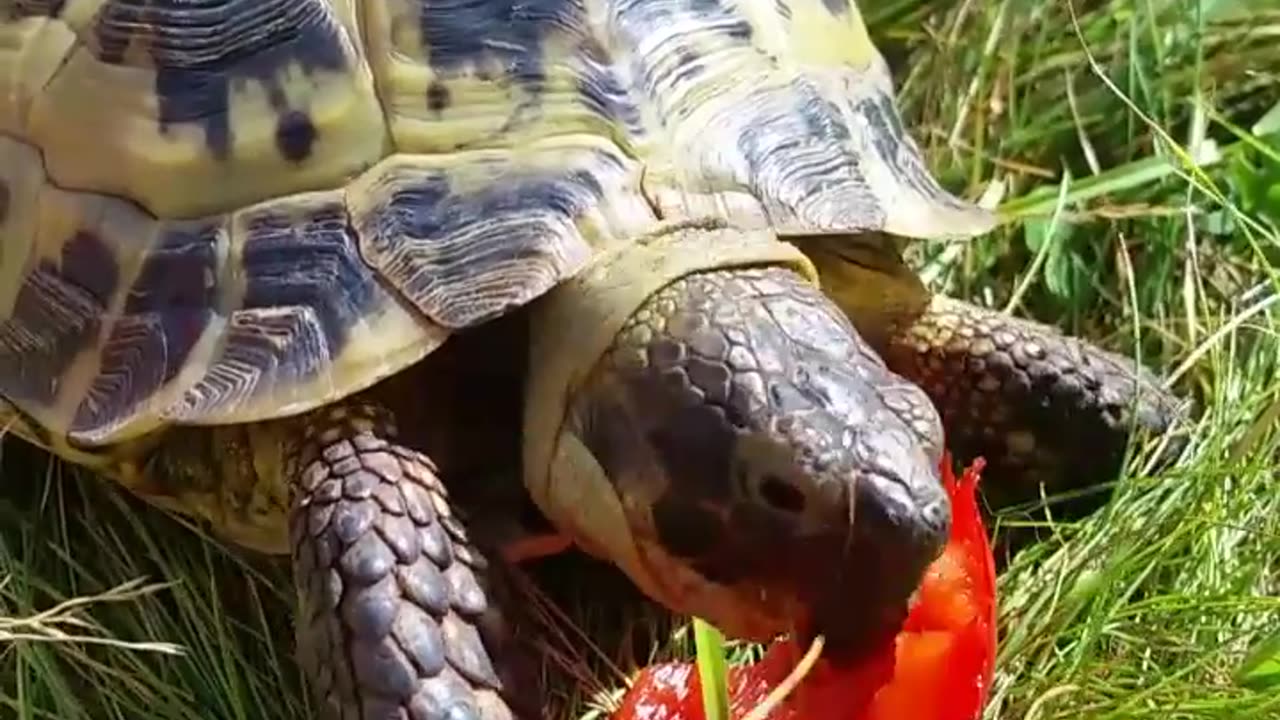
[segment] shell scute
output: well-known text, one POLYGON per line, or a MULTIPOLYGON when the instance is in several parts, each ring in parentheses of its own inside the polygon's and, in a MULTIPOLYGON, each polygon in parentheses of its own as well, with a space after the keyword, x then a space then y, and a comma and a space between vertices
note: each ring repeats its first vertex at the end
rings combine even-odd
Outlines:
POLYGON ((90 0, 71 4, 61 18, 75 34, 76 44, 65 62, 33 100, 26 135, 43 147, 51 176, 59 185, 129 196, 159 217, 192 217, 230 210, 265 197, 339 186, 348 175, 371 165, 384 153, 385 131, 370 73, 353 39, 352 21, 335 4, 321 0, 90 0), (83 133, 83 118, 94 117, 99 133, 83 133))
POLYGON ((351 67, 340 27, 333 21, 325 4, 313 0, 286 4, 259 0, 108 0, 93 20, 88 48, 97 61, 110 65, 143 65, 155 69, 154 90, 161 133, 176 124, 191 123, 202 127, 206 146, 217 158, 225 158, 230 152, 232 85, 239 82, 259 82, 273 105, 285 105, 282 71, 293 64, 305 75, 324 71, 341 73, 351 67), (237 27, 252 17, 249 1, 265 5, 259 18, 276 31, 237 27), (133 50, 140 56, 134 61, 125 56, 133 50), (277 31, 291 26, 291 34, 277 31))
POLYGON ((302 212, 295 215, 283 213, 276 206, 268 206, 260 213, 247 215, 243 222, 245 230, 241 263, 246 280, 244 309, 252 309, 298 305, 313 308, 326 347, 337 353, 345 344, 348 330, 367 313, 375 309, 377 283, 370 268, 359 257, 340 194, 334 194, 329 202, 299 208, 302 212))
POLYGON ((9 316, 0 328, 0 344, 5 348, 0 358, 0 375, 4 380, 3 395, 15 402, 45 408, 52 406, 57 398, 61 380, 79 355, 94 345, 100 326, 101 306, 90 294, 66 281, 50 263, 42 263, 25 277, 9 316))
POLYGON ((990 216, 949 196, 929 175, 894 106, 891 82, 852 2, 831 0, 397 0, 362 3, 314 0, 78 0, 54 11, 55 3, 23 3, 23 17, 0 15, 0 191, 7 210, 0 217, 0 394, 51 432, 94 444, 130 438, 168 422, 204 424, 245 422, 307 410, 368 386, 432 351, 453 330, 482 323, 537 298, 605 252, 632 243, 662 220, 717 216, 738 227, 768 226, 785 235, 883 230, 909 236, 970 233, 989 225, 990 216))
POLYGON ((940 187, 924 165, 917 146, 902 129, 887 68, 871 41, 853 1, 790 0, 785 6, 771 0, 615 0, 610 3, 614 43, 635 68, 642 103, 656 120, 644 187, 666 217, 720 215, 738 224, 771 227, 784 234, 852 233, 875 229, 911 237, 976 234, 994 224, 989 214, 956 199, 940 187))
POLYGON ((9 189, 14 210, 0 225, 0 288, 0 396, 49 433, 78 443, 101 444, 137 437, 169 422, 207 424, 245 422, 308 409, 371 385, 433 350, 448 334, 409 308, 361 258, 342 191, 295 195, 251 206, 235 213, 192 220, 158 221, 128 201, 109 196, 56 189, 44 177, 39 153, 30 146, 0 136, 0 182, 9 189))
POLYGON ((59 18, 63 8, 63 2, 47 2, 30 1, 0 3, 0 97, 6 100, 0 104, 0 131, 21 138, 25 135, 29 111, 32 103, 74 47, 76 40, 73 30, 59 18))
POLYGON ((491 151, 455 154, 449 157, 395 155, 353 186, 349 196, 364 258, 436 324, 459 329, 489 320, 534 299, 586 264, 600 238, 627 238, 627 227, 640 228, 653 220, 636 189, 637 166, 604 143, 579 137, 518 152, 491 151))
POLYGON ((623 145, 643 131, 638 109, 629 92, 623 69, 613 64, 591 24, 584 0, 389 0, 364 5, 369 57, 386 110, 396 149, 411 153, 445 153, 463 149, 513 147, 555 135, 587 133, 611 137, 623 145))
MULTIPOLYGON (((92 442, 136 424, 148 428, 156 423, 155 411, 176 397, 180 385, 197 371, 221 333, 224 320, 219 315, 221 284, 228 270, 226 261, 230 240, 221 223, 212 220, 160 224, 147 217, 148 231, 138 235, 127 257, 137 257, 136 267, 111 302, 103 307, 101 321, 107 329, 96 348, 98 366, 84 368, 79 375, 90 380, 81 398, 69 395, 64 402, 77 404, 68 424, 56 426, 78 441, 92 442)), ((106 200, 92 196, 81 197, 86 206, 106 200)))
POLYGON ((166 420, 205 424, 274 416, 313 407, 375 382, 435 347, 444 338, 404 309, 361 257, 341 190, 283 198, 245 209, 229 217, 231 269, 220 301, 231 304, 217 349, 211 352, 201 374, 179 399, 161 413, 166 420))
POLYGON ((129 204, 117 199, 81 196, 44 185, 38 153, 30 148, 0 136, 0 171, 20 193, 20 205, 0 230, 0 243, 4 248, 3 281, 8 293, 0 307, 0 394, 46 427, 67 428, 89 388, 99 363, 99 348, 153 234, 148 219, 129 204))

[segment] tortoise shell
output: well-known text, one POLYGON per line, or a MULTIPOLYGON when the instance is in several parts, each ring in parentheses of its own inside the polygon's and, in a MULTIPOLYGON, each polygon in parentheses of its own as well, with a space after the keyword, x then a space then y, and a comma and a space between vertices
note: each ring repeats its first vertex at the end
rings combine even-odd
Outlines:
POLYGON ((584 268, 602 249, 627 244, 662 220, 709 217, 794 235, 881 230, 912 237, 979 232, 989 225, 986 215, 946 194, 928 174, 895 109, 889 75, 850 0, 131 0, 0 0, 0 395, 39 430, 87 447, 138 438, 169 424, 235 424, 299 413, 359 391, 423 358, 454 332, 518 309, 584 268))

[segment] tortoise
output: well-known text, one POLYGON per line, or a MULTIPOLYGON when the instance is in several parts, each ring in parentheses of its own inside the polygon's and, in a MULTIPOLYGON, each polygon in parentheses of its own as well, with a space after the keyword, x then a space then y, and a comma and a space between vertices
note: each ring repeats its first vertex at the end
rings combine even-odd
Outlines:
POLYGON ((1044 326, 931 293, 903 260, 902 244, 918 238, 974 238, 995 226, 993 214, 942 189, 902 124, 889 72, 852 0, 385 0, 8 0, 0 3, 0 394, 5 425, 24 440, 102 474, 155 505, 201 519, 234 544, 291 558, 296 583, 298 656, 319 715, 334 718, 537 718, 537 694, 522 684, 495 575, 507 564, 576 546, 619 567, 645 594, 676 612, 702 616, 736 637, 763 639, 787 630, 824 634, 839 655, 893 630, 925 568, 943 546, 951 512, 938 475, 944 430, 957 453, 989 458, 988 485, 1077 484, 1114 467, 1135 427, 1166 430, 1181 407, 1146 368, 1044 326), (463 512, 453 498, 479 487, 475 464, 506 457, 521 468, 520 489, 550 530, 533 536, 507 506, 463 512))

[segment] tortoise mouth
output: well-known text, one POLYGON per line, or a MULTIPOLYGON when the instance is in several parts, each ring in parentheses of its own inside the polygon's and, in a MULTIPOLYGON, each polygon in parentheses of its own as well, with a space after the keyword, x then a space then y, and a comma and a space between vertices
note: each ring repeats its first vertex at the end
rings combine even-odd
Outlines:
POLYGON ((732 637, 763 642, 790 631, 805 643, 818 634, 825 637, 827 657, 840 662, 855 661, 880 648, 901 630, 911 600, 929 566, 943 549, 950 525, 950 502, 944 492, 920 504, 905 497, 893 479, 865 475, 857 479, 852 523, 810 534, 755 505, 736 505, 729 511, 722 542, 713 553, 694 558, 676 556, 659 540, 640 533, 635 536, 647 577, 652 578, 658 598, 676 611, 702 617, 732 637))
POLYGON ((712 556, 691 561, 711 581, 737 582, 741 589, 736 596, 740 603, 757 607, 731 611, 738 616, 769 615, 775 634, 792 630, 804 642, 818 635, 824 636, 827 657, 853 661, 884 646, 901 628, 911 601, 929 566, 942 552, 950 529, 951 504, 940 483, 926 485, 909 488, 898 478, 861 472, 849 484, 851 495, 845 522, 827 524, 815 533, 757 505, 745 505, 729 525, 740 529, 712 556), (725 576, 725 568, 737 566, 738 570, 725 576))
POLYGON ((810 614, 796 627, 804 641, 820 634, 826 638, 826 655, 836 661, 853 661, 879 649, 901 630, 913 595, 919 587, 929 566, 942 552, 950 528, 951 510, 950 501, 939 485, 939 495, 922 502, 903 502, 896 492, 886 492, 887 488, 899 489, 891 478, 871 476, 858 484, 857 513, 848 544, 825 582, 820 582, 807 605, 810 614))

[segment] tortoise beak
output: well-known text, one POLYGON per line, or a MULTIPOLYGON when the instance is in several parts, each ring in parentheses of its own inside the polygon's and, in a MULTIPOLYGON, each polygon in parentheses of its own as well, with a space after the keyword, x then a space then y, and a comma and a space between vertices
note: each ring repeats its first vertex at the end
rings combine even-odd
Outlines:
POLYGON ((839 555, 831 569, 836 575, 818 589, 810 602, 810 616, 797 628, 805 641, 818 634, 825 636, 827 656, 836 661, 854 661, 879 648, 900 631, 912 596, 917 590, 927 569, 942 551, 951 528, 951 502, 940 480, 931 473, 922 473, 920 477, 903 478, 865 472, 856 478, 850 498, 850 526, 842 547, 829 552, 839 555))

